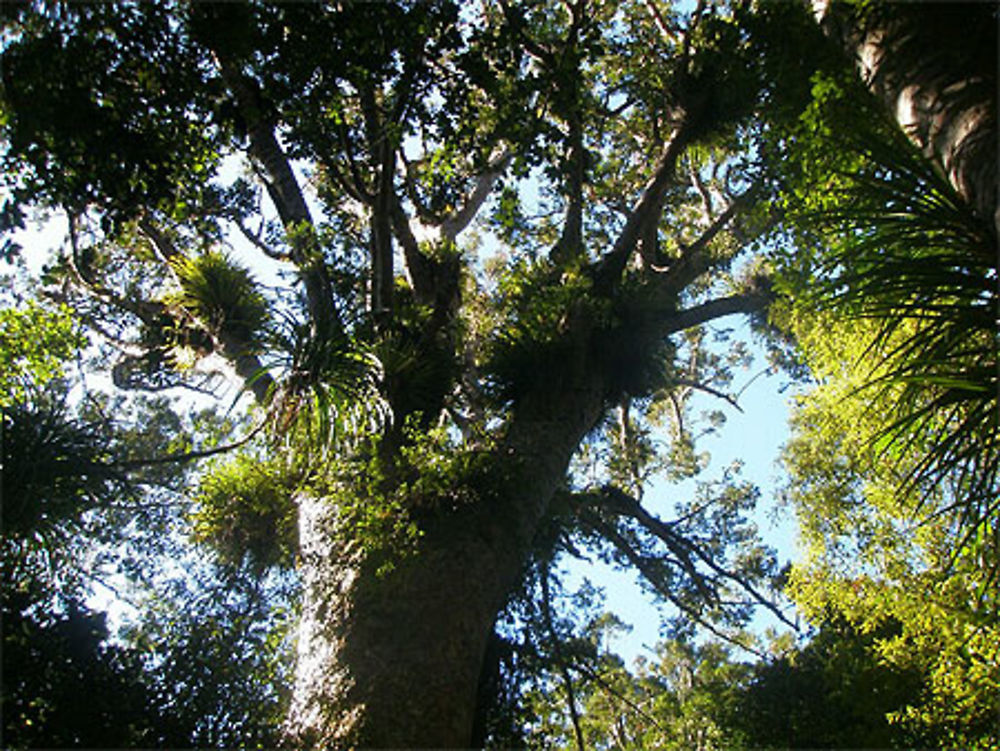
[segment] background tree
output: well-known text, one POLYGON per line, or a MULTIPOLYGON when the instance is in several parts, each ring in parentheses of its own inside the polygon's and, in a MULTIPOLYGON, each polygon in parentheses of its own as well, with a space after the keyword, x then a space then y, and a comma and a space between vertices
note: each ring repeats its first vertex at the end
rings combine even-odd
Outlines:
POLYGON ((833 6, 830 17, 861 24, 848 34, 873 66, 862 80, 894 108, 863 98, 850 78, 817 77, 812 104, 789 140, 789 213, 797 238, 782 272, 792 304, 783 316, 819 386, 799 402, 793 422, 795 436, 787 450, 788 492, 810 552, 792 575, 792 592, 801 609, 818 624, 843 620, 866 633, 899 627, 868 648, 885 664, 924 676, 924 692, 893 713, 893 720, 923 743, 974 746, 995 744, 997 658, 994 643, 998 484, 997 339, 997 236, 993 216, 995 181, 983 176, 995 169, 995 85, 996 33, 995 8, 934 5, 914 7, 873 5, 864 12, 833 6), (946 31, 928 46, 929 26, 936 18, 946 31), (913 119, 903 139, 895 118, 913 119))

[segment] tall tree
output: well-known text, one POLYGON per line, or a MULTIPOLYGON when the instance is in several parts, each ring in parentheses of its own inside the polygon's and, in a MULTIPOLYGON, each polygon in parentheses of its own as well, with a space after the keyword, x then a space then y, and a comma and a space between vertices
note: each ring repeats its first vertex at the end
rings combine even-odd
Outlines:
POLYGON ((738 482, 706 487, 676 520, 661 519, 642 504, 642 491, 654 468, 650 424, 667 422, 673 434, 670 469, 677 475, 697 473, 689 401, 693 388, 722 393, 731 363, 708 351, 703 325, 729 314, 760 312, 772 298, 764 275, 735 263, 764 226, 750 148, 762 129, 761 105, 781 96, 770 67, 758 65, 753 8, 702 3, 686 14, 657 2, 499 3, 462 8, 445 3, 4 5, 2 126, 8 200, 1 215, 5 229, 22 224, 25 207, 37 203, 63 212, 69 225, 66 253, 50 274, 51 290, 117 353, 108 365, 119 387, 160 389, 195 380, 207 367, 229 371, 256 400, 261 442, 206 474, 195 494, 194 534, 227 555, 248 555, 261 566, 295 564, 302 586, 296 674, 286 733, 298 746, 468 746, 476 723, 477 696, 494 622, 531 563, 548 565, 557 551, 588 542, 640 570, 660 594, 704 624, 721 629, 746 617, 747 603, 763 600, 773 563, 744 518, 756 493, 738 482), (257 253, 253 273, 225 249, 235 234, 257 253), (255 280, 269 262, 286 285, 282 293, 255 280), (585 473, 570 471, 573 457, 590 460, 585 473))

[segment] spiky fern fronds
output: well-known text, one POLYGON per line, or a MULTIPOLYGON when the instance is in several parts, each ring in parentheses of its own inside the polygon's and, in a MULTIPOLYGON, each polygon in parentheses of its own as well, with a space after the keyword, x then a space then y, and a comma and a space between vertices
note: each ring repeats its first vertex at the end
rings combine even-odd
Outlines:
POLYGON ((969 531, 998 516, 1000 488, 1000 345, 997 237, 993 228, 975 214, 970 206, 892 123, 873 107, 846 128, 827 135, 826 149, 853 156, 830 173, 831 192, 797 216, 799 226, 816 244, 806 268, 809 282, 794 284, 803 304, 851 318, 870 320, 872 334, 864 355, 870 378, 855 394, 878 404, 894 405, 873 448, 882 457, 914 451, 920 455, 900 487, 903 492, 918 490, 918 497, 926 499, 930 490, 948 482, 953 501, 945 510, 957 513, 960 525, 969 531))
POLYGON ((284 356, 276 364, 284 370, 284 376, 269 407, 272 415, 272 433, 289 444, 299 438, 306 439, 298 442, 316 449, 320 457, 325 457, 329 451, 367 429, 376 429, 390 419, 390 410, 381 392, 383 367, 373 352, 356 343, 345 332, 334 332, 321 336, 308 326, 290 322, 278 342, 284 356))
POLYGON ((197 319, 200 324, 214 334, 229 333, 244 341, 252 341, 259 338, 269 319, 267 303, 249 270, 235 262, 224 252, 213 250, 207 252, 178 259, 171 264, 179 283, 179 289, 170 298, 170 302, 177 304, 197 319))

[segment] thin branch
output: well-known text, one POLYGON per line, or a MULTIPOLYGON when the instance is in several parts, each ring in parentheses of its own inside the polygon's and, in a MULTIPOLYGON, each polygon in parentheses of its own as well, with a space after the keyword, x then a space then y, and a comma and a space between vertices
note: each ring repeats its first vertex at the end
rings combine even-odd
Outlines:
POLYGON ((567 702, 578 751, 585 751, 585 745, 584 738, 580 724, 580 718, 576 702, 574 685, 568 668, 568 664, 562 652, 560 639, 555 627, 551 612, 551 595, 548 580, 548 572, 544 571, 541 577, 542 599, 542 612, 546 627, 550 634, 555 659, 566 690, 567 702))
POLYGON ((711 266, 706 252, 710 243, 719 234, 747 202, 743 197, 732 202, 719 216, 718 215, 693 243, 683 246, 680 258, 671 262, 668 266, 659 268, 653 267, 653 270, 662 274, 662 284, 672 289, 681 289, 707 270, 711 266))
POLYGON ((634 519, 677 553, 673 548, 681 548, 696 556, 720 576, 736 583, 759 603, 772 612, 779 620, 793 628, 795 627, 771 601, 760 594, 752 584, 736 574, 723 568, 698 546, 692 544, 682 536, 677 534, 670 526, 648 512, 637 500, 618 488, 607 485, 604 489, 605 497, 612 501, 611 510, 634 519))
POLYGON ((665 40, 673 42, 676 29, 672 28, 663 16, 655 1, 656 0, 646 0, 645 5, 658 29, 665 40))
POLYGON ((238 217, 230 217, 230 221, 234 223, 245 239, 271 259, 279 261, 292 261, 291 254, 275 250, 265 243, 260 237, 260 233, 253 233, 238 217))
MULTIPOLYGON (((718 600, 718 594, 709 585, 710 580, 697 570, 688 551, 679 546, 675 538, 665 538, 657 535, 667 546, 706 602, 715 604, 718 600)), ((659 577, 652 569, 646 559, 633 549, 631 545, 613 526, 602 519, 592 509, 586 509, 584 513, 589 523, 594 525, 618 547, 624 551, 625 546, 634 552, 637 560, 642 559, 642 565, 638 566, 645 577, 655 585, 659 577)), ((602 501, 601 506, 617 514, 637 518, 624 509, 618 510, 619 502, 614 490, 627 498, 631 498, 614 487, 606 487, 600 497, 602 501)))
POLYGON ((255 437, 267 424, 267 420, 261 420, 249 433, 238 441, 210 449, 182 452, 144 459, 129 460, 109 463, 104 465, 111 468, 127 470, 173 463, 183 463, 205 458, 234 450, 245 445, 255 437))
POLYGON ((742 413, 744 411, 737 402, 737 398, 723 392, 717 390, 705 384, 692 379, 678 378, 680 379, 672 379, 672 383, 681 386, 689 387, 703 392, 716 397, 726 402, 742 413))
POLYGON ((71 271, 77 283, 86 289, 88 294, 107 304, 134 315, 148 325, 152 325, 166 310, 166 306, 157 301, 141 300, 129 300, 118 295, 98 281, 82 261, 82 249, 80 248, 76 225, 78 216, 67 211, 70 243, 70 255, 68 259, 71 271))
POLYGON ((730 635, 719 629, 677 598, 663 583, 649 565, 648 560, 635 551, 628 542, 609 525, 602 522, 603 527, 600 531, 605 534, 612 543, 647 580, 659 594, 676 607, 681 612, 703 628, 719 638, 736 645, 762 658, 767 656, 760 651, 739 642, 730 635))
POLYGON ((621 701, 630 709, 645 720, 649 722, 656 728, 662 732, 666 732, 666 728, 660 724, 658 720, 608 683, 598 672, 594 670, 588 665, 581 663, 574 664, 574 668, 596 683, 602 690, 621 701))

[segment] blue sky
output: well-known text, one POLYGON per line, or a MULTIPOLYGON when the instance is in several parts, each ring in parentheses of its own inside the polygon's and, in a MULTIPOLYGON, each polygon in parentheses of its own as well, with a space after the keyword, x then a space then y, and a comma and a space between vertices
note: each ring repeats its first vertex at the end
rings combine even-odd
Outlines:
MULTIPOLYGON (((753 344, 754 363, 749 369, 736 371, 733 383, 734 393, 747 386, 739 401, 742 412, 710 395, 698 395, 698 408, 722 410, 727 416, 726 424, 716 433, 700 439, 697 449, 711 453, 711 461, 703 474, 711 478, 736 459, 743 462, 742 478, 754 483, 762 491, 755 519, 766 543, 776 549, 781 564, 795 559, 796 553, 796 533, 794 520, 778 508, 777 495, 781 472, 778 462, 781 447, 788 439, 788 404, 794 390, 784 388, 789 378, 781 373, 757 375, 767 366, 762 348, 753 344)), ((572 589, 586 578, 605 591, 607 608, 632 627, 632 631, 618 638, 612 646, 630 665, 637 656, 653 657, 652 649, 660 637, 661 612, 650 596, 641 589, 636 571, 616 571, 599 562, 587 563, 574 561, 567 564, 567 587, 572 589)), ((684 499, 684 493, 690 492, 690 483, 680 486, 659 482, 647 491, 643 504, 669 522, 673 502, 684 499)), ((752 341, 747 325, 735 318, 721 322, 734 326, 734 337, 752 341)), ((753 625, 757 631, 780 624, 765 611, 759 614, 753 625)))

